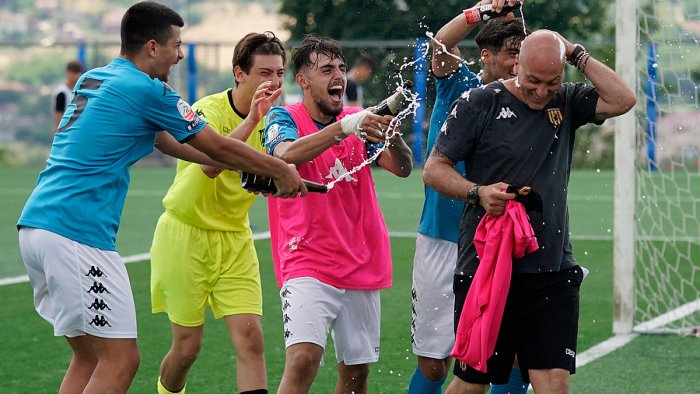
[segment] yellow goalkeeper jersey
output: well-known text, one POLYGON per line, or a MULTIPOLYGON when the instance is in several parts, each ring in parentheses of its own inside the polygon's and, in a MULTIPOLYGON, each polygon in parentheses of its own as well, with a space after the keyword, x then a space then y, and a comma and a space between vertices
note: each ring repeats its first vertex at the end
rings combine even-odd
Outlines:
MULTIPOLYGON (((184 223, 204 229, 223 231, 248 231, 249 227, 248 212, 257 196, 241 188, 240 175, 235 171, 224 171, 215 179, 208 178, 202 171, 199 164, 178 160, 176 176, 163 201, 163 205, 166 210, 184 223)), ((244 120, 244 116, 236 112, 229 90, 202 98, 193 105, 194 110, 221 134, 226 136, 244 120)), ((264 132, 265 118, 263 118, 245 142, 250 146, 264 153, 264 132)))

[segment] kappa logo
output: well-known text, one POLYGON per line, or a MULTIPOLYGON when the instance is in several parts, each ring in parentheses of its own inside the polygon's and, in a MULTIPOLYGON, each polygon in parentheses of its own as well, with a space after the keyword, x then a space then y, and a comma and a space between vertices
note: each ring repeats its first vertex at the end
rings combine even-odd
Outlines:
POLYGON ((100 293, 100 294, 105 292, 109 294, 111 294, 103 285, 102 283, 97 283, 99 282, 94 281, 92 286, 88 289, 87 293, 100 293))
POLYGON ((573 350, 566 348, 565 350, 565 354, 573 358, 574 356, 575 358, 575 352, 573 350))
POLYGON ((343 179, 347 182, 357 182, 358 180, 357 178, 353 178, 346 168, 345 168, 340 160, 336 158, 334 166, 330 168, 330 173, 324 178, 338 180, 343 179))
POLYGON ((106 277, 106 274, 103 273, 99 267, 91 266, 91 267, 85 276, 100 277, 106 277))
POLYGON ((287 310, 291 305, 288 301, 288 299, 287 301, 285 298, 284 303, 282 307, 283 311, 287 310))
POLYGON ((88 323, 99 327, 103 327, 107 326, 112 327, 109 323, 105 318, 104 316, 95 315, 95 317, 88 323))
POLYGON ((286 314, 284 314, 283 319, 283 321, 285 324, 290 322, 291 320, 291 318, 286 314))
POLYGON ((88 309, 101 310, 107 309, 108 310, 112 310, 108 306, 104 301, 105 300, 95 298, 93 302, 89 307, 88 305, 88 309))
POLYGON ((496 118, 497 119, 509 119, 518 116, 508 107, 502 107, 499 114, 496 118))
POLYGON ((282 292, 282 297, 285 297, 291 294, 291 291, 289 289, 285 288, 282 292))
POLYGON ((284 334, 285 339, 288 338, 289 338, 293 335, 291 331, 287 329, 285 329, 284 334))

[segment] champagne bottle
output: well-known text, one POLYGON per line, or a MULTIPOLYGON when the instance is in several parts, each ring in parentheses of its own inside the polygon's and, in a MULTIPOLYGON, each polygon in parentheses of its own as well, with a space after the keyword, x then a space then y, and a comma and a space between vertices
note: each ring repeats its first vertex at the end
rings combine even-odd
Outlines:
POLYGON ((401 90, 405 89, 410 90, 412 87, 412 81, 406 80, 404 83, 404 89, 399 89, 393 94, 387 98, 383 100, 378 104, 374 108, 373 113, 379 115, 390 115, 395 116, 399 113, 400 109, 405 97, 401 90))
POLYGON ((492 10, 491 4, 482 5, 473 7, 469 9, 464 10, 464 14, 466 18, 468 25, 479 23, 481 21, 487 21, 493 18, 502 16, 520 9, 521 5, 522 5, 520 1, 516 1, 514 5, 512 6, 505 4, 500 12, 496 12, 492 10))
MULTIPOLYGON (((277 190, 277 189, 272 178, 245 172, 241 172, 241 184, 243 188, 250 191, 268 193, 274 194, 277 190)), ((314 182, 303 180, 309 192, 327 193, 328 189, 326 185, 314 182)))

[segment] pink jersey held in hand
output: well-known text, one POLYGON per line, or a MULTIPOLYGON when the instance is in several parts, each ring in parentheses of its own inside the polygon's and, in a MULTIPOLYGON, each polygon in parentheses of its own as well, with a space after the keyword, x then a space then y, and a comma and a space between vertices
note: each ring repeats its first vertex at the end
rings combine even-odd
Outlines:
POLYGON ((487 370, 487 360, 493 355, 507 298, 512 272, 513 257, 520 258, 539 249, 537 241, 523 205, 510 199, 506 204, 505 213, 497 218, 487 214, 483 217, 477 228, 474 238, 474 244, 480 261, 473 281, 469 289, 459 321, 454 346, 450 355, 484 374, 487 370))

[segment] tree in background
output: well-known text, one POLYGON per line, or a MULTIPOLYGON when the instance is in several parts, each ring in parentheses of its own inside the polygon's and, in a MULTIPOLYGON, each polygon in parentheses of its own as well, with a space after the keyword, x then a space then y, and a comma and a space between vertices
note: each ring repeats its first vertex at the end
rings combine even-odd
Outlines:
MULTIPOLYGON (((384 39, 411 39, 425 36, 426 31, 434 32, 463 9, 473 6, 477 1, 431 0, 281 0, 280 13, 288 17, 283 27, 290 31, 292 40, 300 40, 308 33, 314 32, 341 40, 384 39)), ((524 8, 526 25, 533 30, 545 28, 561 32, 564 36, 585 40, 603 37, 610 37, 614 22, 607 17, 608 11, 613 3, 601 0, 527 0, 524 8)))
MULTIPOLYGON (((348 63, 352 64, 354 58, 361 52, 369 53, 377 59, 379 66, 372 78, 364 86, 364 103, 369 104, 375 103, 387 96, 396 86, 401 65, 413 58, 413 45, 362 48, 361 41, 376 40, 413 40, 426 37, 426 32, 436 33, 438 29, 464 9, 472 7, 478 0, 457 1, 453 0, 281 0, 280 13, 286 17, 282 26, 291 33, 291 43, 300 41, 307 34, 312 32, 343 41, 360 41, 360 47, 347 45, 344 50, 348 63)), ((614 34, 614 20, 608 17, 609 11, 616 3, 602 0, 526 0, 524 8, 525 25, 532 30, 546 28, 560 32, 566 37, 587 43, 594 42, 600 43, 588 48, 599 59, 609 65, 614 65, 614 43, 610 41, 614 34)), ((474 46, 461 51, 465 59, 478 61, 478 49, 474 46)), ((429 87, 424 104, 428 118, 432 108, 434 90, 429 87)), ((411 144, 411 122, 403 122, 402 131, 407 137, 407 142, 411 144)), ((413 79, 413 68, 409 67, 404 73, 403 78, 413 79)), ((566 78, 575 81, 584 79, 579 73, 573 73, 566 78)), ((598 134, 598 129, 590 134, 598 134)))

